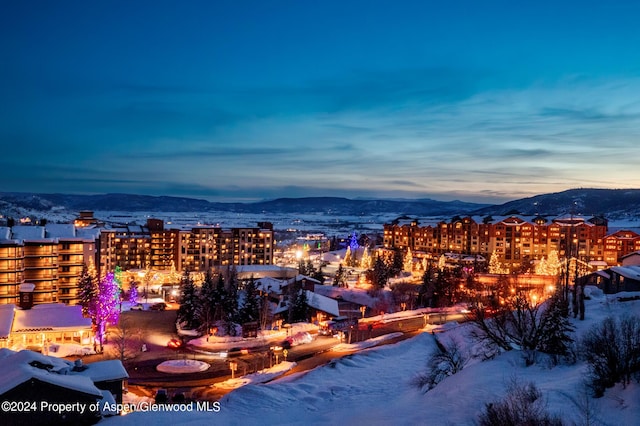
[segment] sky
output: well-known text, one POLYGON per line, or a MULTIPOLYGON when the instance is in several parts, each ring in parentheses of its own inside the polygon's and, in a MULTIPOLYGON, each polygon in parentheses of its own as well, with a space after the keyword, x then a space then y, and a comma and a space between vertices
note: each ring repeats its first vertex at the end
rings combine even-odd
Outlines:
POLYGON ((640 150, 636 147, 640 126, 640 32, 637 28, 640 2, 562 1, 322 1, 35 1, 5 2, 0 15, 0 183, 0 191, 85 194, 108 193, 185 196, 216 201, 254 201, 281 197, 338 196, 353 198, 426 198, 494 203, 573 188, 640 188, 640 150))

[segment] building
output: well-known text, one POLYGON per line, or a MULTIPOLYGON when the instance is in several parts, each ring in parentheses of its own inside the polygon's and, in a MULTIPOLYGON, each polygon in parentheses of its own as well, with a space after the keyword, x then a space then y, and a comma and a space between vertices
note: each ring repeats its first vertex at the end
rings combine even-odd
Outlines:
POLYGON ((28 226, 24 225, 0 228, 0 303, 18 303, 19 286, 26 282, 34 284, 33 295, 34 304, 61 302, 67 304, 74 304, 78 302, 78 294, 77 281, 82 272, 82 264, 94 262, 96 241, 98 230, 91 228, 78 228, 70 224, 48 224, 44 226, 28 226))
POLYGON ((604 293, 611 294, 625 291, 630 292, 636 292, 640 291, 640 266, 636 265, 629 266, 614 266, 604 270, 600 270, 579 278, 579 282, 582 286, 587 285, 595 285, 602 289, 604 293))
POLYGON ((27 349, 17 352, 4 348, 0 352, 0 400, 20 404, 25 408, 18 410, 5 410, 3 417, 3 424, 21 424, 38 425, 61 424, 93 424, 100 420, 103 404, 108 401, 115 402, 122 402, 122 391, 128 375, 121 362, 117 360, 84 364, 47 356, 27 349), (73 404, 68 406, 76 408, 65 411, 59 411, 46 404, 73 404))
POLYGON ((633 236, 630 231, 619 232, 607 236, 607 221, 601 217, 586 218, 572 215, 553 218, 548 218, 541 216, 523 217, 513 215, 501 217, 455 217, 450 222, 442 221, 421 225, 414 219, 408 219, 403 223, 399 220, 384 225, 384 249, 411 250, 415 257, 422 258, 437 258, 446 253, 455 253, 489 258, 495 252, 501 262, 513 271, 548 256, 554 250, 560 258, 577 258, 584 262, 606 262, 610 265, 616 265, 621 256, 640 248, 640 235, 633 236))

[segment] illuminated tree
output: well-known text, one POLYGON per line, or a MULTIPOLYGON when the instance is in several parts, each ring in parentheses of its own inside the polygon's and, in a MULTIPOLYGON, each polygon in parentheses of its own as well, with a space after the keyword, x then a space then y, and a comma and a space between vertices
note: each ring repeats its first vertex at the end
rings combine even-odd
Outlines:
POLYGON ((136 282, 132 280, 130 284, 129 297, 129 301, 132 305, 136 303, 137 302, 138 292, 137 284, 136 282))
POLYGON ((360 263, 360 267, 364 269, 370 269, 372 265, 372 259, 369 253, 368 247, 365 247, 362 256, 360 263))
POLYGON ((89 305, 89 314, 92 319, 96 329, 96 338, 100 345, 100 350, 102 353, 106 326, 109 324, 117 324, 119 316, 118 304, 120 303, 120 292, 112 272, 108 272, 98 285, 96 296, 89 305))
POLYGON ((492 254, 489 262, 488 271, 491 274, 504 274, 508 273, 508 271, 499 260, 497 252, 494 251, 492 254))
POLYGON ((413 256, 410 248, 409 248, 404 258, 403 266, 403 270, 407 272, 412 272, 413 268, 413 256))
POLYGON ((349 245, 346 250, 346 251, 342 264, 347 265, 345 266, 350 266, 350 265, 352 261, 352 253, 351 248, 349 245))

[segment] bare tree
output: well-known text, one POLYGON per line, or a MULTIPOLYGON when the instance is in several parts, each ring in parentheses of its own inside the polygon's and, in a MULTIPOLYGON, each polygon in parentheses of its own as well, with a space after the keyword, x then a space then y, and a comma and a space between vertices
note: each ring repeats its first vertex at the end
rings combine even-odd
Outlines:
POLYGON ((142 333, 140 328, 135 325, 130 317, 121 316, 117 326, 111 329, 114 353, 111 355, 124 362, 137 357, 141 351, 142 345, 142 333))

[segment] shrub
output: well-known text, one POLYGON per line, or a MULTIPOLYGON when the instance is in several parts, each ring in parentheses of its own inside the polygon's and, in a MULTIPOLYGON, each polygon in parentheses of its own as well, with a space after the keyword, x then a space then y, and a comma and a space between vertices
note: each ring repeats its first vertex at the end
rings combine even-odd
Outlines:
POLYGON ((632 377, 640 373, 640 316, 626 316, 617 321, 610 317, 606 318, 601 324, 593 327, 583 338, 581 344, 583 356, 589 367, 589 385, 595 396, 599 397, 603 396, 605 389, 619 383, 626 387, 630 382, 632 377))
POLYGON ((534 383, 529 383, 522 385, 517 383, 514 378, 507 388, 507 393, 503 400, 496 402, 486 404, 484 412, 480 416, 478 420, 479 426, 518 426, 522 425, 549 426, 560 426, 563 424, 560 418, 552 416, 546 411, 546 404, 541 392, 537 388, 534 383))

